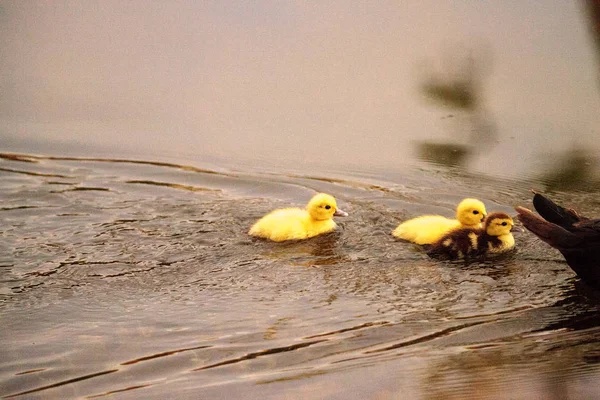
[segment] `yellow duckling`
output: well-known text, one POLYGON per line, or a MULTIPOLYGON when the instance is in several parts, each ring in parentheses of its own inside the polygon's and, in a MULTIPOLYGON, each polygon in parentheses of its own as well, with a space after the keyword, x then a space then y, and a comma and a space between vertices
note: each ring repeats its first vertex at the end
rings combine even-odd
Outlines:
POLYGON ((461 228, 450 232, 445 235, 428 250, 428 254, 432 256, 445 256, 451 259, 455 259, 463 257, 482 256, 503 253, 513 248, 515 244, 514 238, 511 232, 514 224, 512 219, 509 215, 499 212, 495 212, 490 214, 486 219, 483 228, 461 228))
POLYGON ((400 224, 392 233, 395 237, 421 245, 434 243, 451 230, 463 227, 473 228, 477 228, 481 227, 481 222, 485 219, 486 211, 485 205, 481 201, 471 198, 466 198, 458 204, 456 214, 456 219, 451 219, 437 215, 427 215, 408 220, 400 224))
POLYGON ((292 208, 280 209, 273 211, 260 219, 252 226, 249 232, 250 235, 269 239, 278 242, 289 240, 307 239, 315 236, 333 231, 336 227, 336 223, 332 220, 333 216, 347 216, 348 214, 337 207, 337 203, 333 196, 323 193, 318 193, 309 202, 304 210, 299 208, 292 208))

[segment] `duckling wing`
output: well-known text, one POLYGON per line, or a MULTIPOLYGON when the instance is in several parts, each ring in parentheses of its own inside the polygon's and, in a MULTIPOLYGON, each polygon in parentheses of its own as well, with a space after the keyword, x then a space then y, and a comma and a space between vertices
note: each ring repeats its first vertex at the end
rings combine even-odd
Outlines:
POLYGON ((460 223, 456 220, 446 218, 446 217, 434 215, 423 216, 412 219, 400 224, 393 232, 394 236, 401 239, 410 241, 421 245, 428 244, 432 244, 439 240, 443 235, 452 230, 459 227, 460 223))
POLYGON ((455 229, 445 234, 438 240, 427 250, 427 254, 432 257, 443 257, 451 259, 455 259, 463 257, 467 257, 478 253, 479 241, 482 231, 470 228, 458 228, 460 229, 455 229))
POLYGON ((566 209, 556 204, 549 199, 538 193, 535 193, 533 200, 533 204, 537 212, 547 221, 560 226, 568 230, 570 230, 575 223, 587 220, 587 218, 579 216, 574 210, 566 209))
POLYGON ((447 235, 445 235, 437 241, 432 244, 426 251, 426 252, 430 257, 439 258, 445 257, 451 259, 455 259, 459 257, 459 251, 460 253, 459 245, 454 238, 451 238, 447 235))

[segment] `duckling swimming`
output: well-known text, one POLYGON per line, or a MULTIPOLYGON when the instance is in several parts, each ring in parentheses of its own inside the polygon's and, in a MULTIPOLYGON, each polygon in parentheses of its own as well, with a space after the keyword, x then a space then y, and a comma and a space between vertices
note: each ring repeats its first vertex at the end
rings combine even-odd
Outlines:
POLYGON ((518 217, 525 227, 532 232, 542 240, 561 252, 571 269, 584 281, 590 285, 600 288, 600 219, 591 219, 581 216, 573 210, 563 208, 540 194, 534 192, 533 205, 541 217, 536 216, 528 209, 521 207, 517 207, 518 217))
POLYGON ((513 248, 515 243, 514 238, 511 232, 514 224, 512 219, 509 215, 500 212, 496 212, 488 215, 485 220, 483 228, 463 228, 457 229, 446 234, 429 249, 428 254, 432 256, 445 256, 451 259, 455 259, 463 257, 482 256, 503 253, 513 248))
POLYGON ((337 207, 336 199, 332 196, 324 193, 319 193, 311 199, 304 210, 299 208, 292 208, 280 209, 273 211, 260 219, 252 226, 249 232, 250 235, 264 238, 279 242, 289 240, 307 239, 315 236, 333 231, 336 227, 336 223, 332 220, 333 216, 347 216, 348 214, 337 207))
POLYGON ((485 217, 486 213, 485 205, 480 201, 472 198, 466 198, 459 203, 456 212, 456 219, 451 219, 437 215, 427 215, 411 219, 400 224, 393 232, 393 236, 421 245, 434 243, 451 230, 463 227, 472 228, 479 228, 485 217))

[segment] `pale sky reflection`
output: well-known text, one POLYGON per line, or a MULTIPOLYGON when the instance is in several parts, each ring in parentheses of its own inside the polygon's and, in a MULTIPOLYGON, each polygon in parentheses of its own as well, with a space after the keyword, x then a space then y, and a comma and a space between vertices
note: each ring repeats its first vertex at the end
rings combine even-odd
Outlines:
POLYGON ((316 164, 394 168, 413 155, 411 143, 417 140, 450 140, 446 110, 431 106, 418 91, 424 64, 447 59, 457 49, 487 50, 491 55, 491 66, 484 80, 484 103, 498 130, 498 143, 475 160, 473 168, 485 172, 519 176, 541 157, 577 143, 596 148, 600 124, 600 93, 598 89, 597 63, 582 4, 573 1, 436 1, 432 0, 360 2, 248 1, 109 1, 4 1, 0 17, 0 134, 40 140, 56 139, 77 142, 88 147, 131 148, 142 154, 165 151, 218 156, 242 166, 265 162, 278 166, 307 160, 316 164))

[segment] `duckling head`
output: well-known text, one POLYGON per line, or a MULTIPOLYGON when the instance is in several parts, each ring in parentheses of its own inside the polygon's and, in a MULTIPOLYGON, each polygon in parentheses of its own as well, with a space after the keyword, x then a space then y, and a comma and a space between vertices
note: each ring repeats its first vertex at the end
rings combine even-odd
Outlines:
POLYGON ((488 215, 485 222, 485 229, 487 234, 491 236, 500 236, 510 234, 511 230, 513 227, 514 223, 511 217, 507 214, 499 212, 495 212, 488 215))
POLYGON ((476 199, 470 198, 466 198, 460 202, 457 208, 457 219, 462 225, 471 226, 478 226, 485 219, 486 213, 486 209, 484 203, 476 199))
POLYGON ((348 214, 340 209, 338 209, 336 201, 334 197, 330 195, 323 193, 319 193, 312 198, 309 202, 306 208, 311 217, 315 220, 326 220, 330 219, 334 216, 347 216, 348 214))

